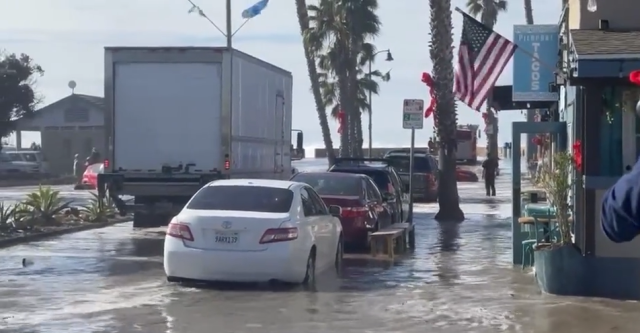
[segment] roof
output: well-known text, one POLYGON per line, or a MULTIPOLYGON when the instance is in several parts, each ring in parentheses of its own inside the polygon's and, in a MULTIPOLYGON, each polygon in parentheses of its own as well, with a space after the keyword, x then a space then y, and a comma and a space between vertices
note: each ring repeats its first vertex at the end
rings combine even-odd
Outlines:
POLYGON ((74 101, 78 101, 89 104, 97 110, 104 111, 106 107, 105 105, 105 101, 103 97, 89 95, 79 94, 72 94, 68 96, 52 103, 37 110, 36 113, 41 112, 45 112, 54 110, 57 106, 65 103, 74 101))
POLYGON ((590 55, 636 55, 640 58, 640 31, 613 31, 591 30, 576 30, 570 31, 572 41, 578 57, 590 55))
POLYGON ((217 180, 209 183, 208 186, 246 186, 267 187, 287 189, 294 185, 299 184, 296 182, 279 180, 259 179, 225 179, 221 180, 217 180))

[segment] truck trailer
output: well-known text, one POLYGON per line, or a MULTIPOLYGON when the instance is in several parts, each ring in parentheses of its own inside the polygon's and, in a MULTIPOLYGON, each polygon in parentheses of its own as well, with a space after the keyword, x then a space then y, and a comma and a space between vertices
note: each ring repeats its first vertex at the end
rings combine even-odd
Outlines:
MULTIPOLYGON (((105 52, 105 97, 106 103, 105 122, 108 150, 104 155, 104 173, 98 176, 98 193, 100 197, 112 199, 121 215, 134 212, 134 227, 166 225, 202 186, 216 179, 240 178, 288 179, 291 174, 292 73, 239 51, 221 47, 106 47, 105 52)), ((297 145, 302 146, 302 133, 297 136, 297 145)))

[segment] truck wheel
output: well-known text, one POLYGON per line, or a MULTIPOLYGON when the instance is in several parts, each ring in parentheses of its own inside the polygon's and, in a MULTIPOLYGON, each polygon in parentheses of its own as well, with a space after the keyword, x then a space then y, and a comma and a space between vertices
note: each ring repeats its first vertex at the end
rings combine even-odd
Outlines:
POLYGON ((159 227, 168 225, 172 217, 170 214, 158 214, 139 212, 134 212, 133 227, 136 228, 148 228, 159 227))
POLYGON ((151 227, 151 223, 152 219, 150 218, 152 214, 148 214, 143 212, 135 212, 134 214, 133 223, 133 227, 136 228, 147 228, 151 227))

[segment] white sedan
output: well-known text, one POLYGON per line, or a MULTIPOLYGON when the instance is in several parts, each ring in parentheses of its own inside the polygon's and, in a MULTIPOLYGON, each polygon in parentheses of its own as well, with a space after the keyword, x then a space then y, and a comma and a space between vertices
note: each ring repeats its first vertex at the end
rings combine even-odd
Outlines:
POLYGON ((199 281, 260 282, 275 281, 309 284, 315 283, 316 274, 327 269, 340 269, 343 253, 342 225, 338 219, 342 210, 337 206, 327 207, 315 191, 306 184, 288 181, 249 179, 216 180, 200 189, 168 226, 164 248, 164 267, 168 282, 199 281))

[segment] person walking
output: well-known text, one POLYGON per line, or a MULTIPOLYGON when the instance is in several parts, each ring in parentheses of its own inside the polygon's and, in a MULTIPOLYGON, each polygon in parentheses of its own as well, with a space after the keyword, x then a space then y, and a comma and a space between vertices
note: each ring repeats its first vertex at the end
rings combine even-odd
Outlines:
POLYGON ((498 168, 498 162, 491 154, 487 154, 487 158, 482 164, 483 171, 482 174, 482 178, 485 182, 486 196, 496 196, 495 180, 498 168))

